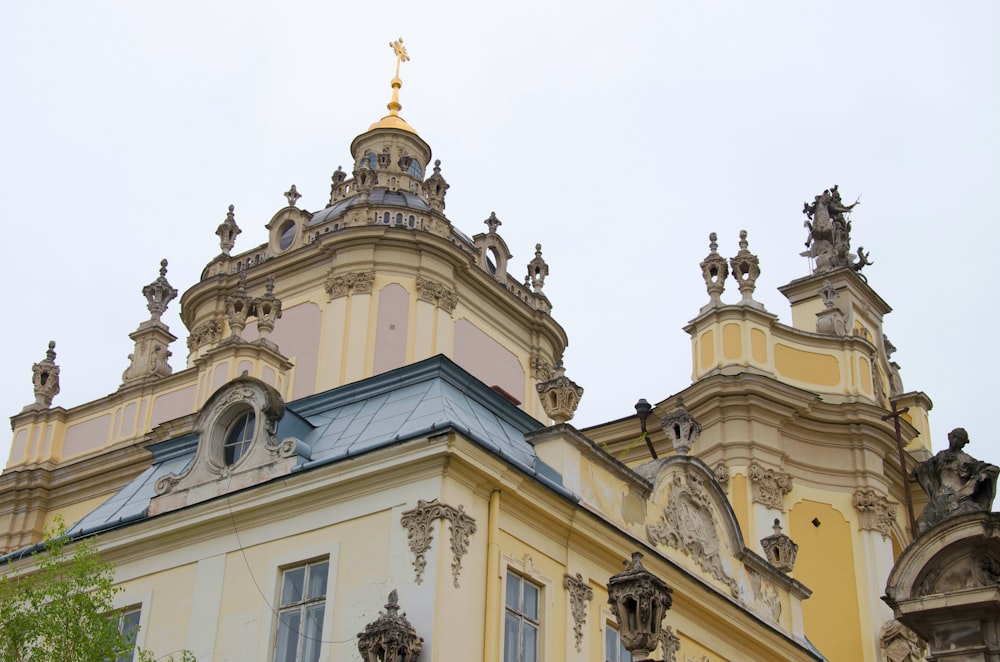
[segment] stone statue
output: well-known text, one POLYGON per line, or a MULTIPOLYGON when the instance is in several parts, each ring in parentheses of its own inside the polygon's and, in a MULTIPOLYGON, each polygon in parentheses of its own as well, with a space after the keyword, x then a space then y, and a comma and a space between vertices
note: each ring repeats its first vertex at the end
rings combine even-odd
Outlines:
POLYGON ((851 222, 844 216, 859 204, 859 200, 849 205, 843 204, 837 184, 830 189, 825 190, 822 195, 815 196, 813 204, 804 203, 803 212, 808 218, 803 225, 810 231, 805 246, 811 250, 803 254, 815 259, 814 273, 823 273, 841 267, 849 267, 859 273, 864 266, 872 264, 868 259, 868 255, 861 246, 855 255, 850 253, 850 240, 851 222))
POLYGON ((941 452, 920 464, 914 472, 915 477, 930 498, 929 502, 917 522, 918 535, 923 533, 946 519, 970 512, 989 512, 996 492, 999 467, 975 459, 961 450, 969 441, 967 432, 962 428, 957 428, 948 433, 949 449, 941 452))

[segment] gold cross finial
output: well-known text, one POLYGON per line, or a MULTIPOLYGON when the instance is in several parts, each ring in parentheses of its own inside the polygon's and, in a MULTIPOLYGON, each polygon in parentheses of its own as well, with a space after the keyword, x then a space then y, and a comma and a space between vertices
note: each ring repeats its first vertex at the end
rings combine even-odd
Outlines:
POLYGON ((411 60, 403 44, 403 40, 401 37, 395 41, 389 43, 396 56, 396 66, 395 75, 391 83, 393 90, 392 99, 387 106, 392 116, 397 116, 401 107, 399 100, 399 92, 402 82, 399 76, 400 66, 402 62, 411 60))

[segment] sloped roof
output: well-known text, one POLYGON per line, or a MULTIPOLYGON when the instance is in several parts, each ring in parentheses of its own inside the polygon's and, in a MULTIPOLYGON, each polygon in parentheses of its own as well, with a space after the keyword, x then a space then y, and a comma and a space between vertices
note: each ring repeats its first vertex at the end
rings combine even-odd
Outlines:
MULTIPOLYGON (((296 438, 304 444, 295 473, 431 434, 453 430, 570 498, 576 498, 562 487, 559 476, 537 458, 532 445, 525 440, 525 433, 544 428, 543 424, 525 413, 444 356, 440 356, 286 404, 286 411, 277 428, 277 439, 296 438)), ((79 537, 145 518, 157 479, 172 473, 179 474, 194 458, 199 440, 196 433, 150 445, 154 463, 104 503, 71 527, 69 535, 79 537)))

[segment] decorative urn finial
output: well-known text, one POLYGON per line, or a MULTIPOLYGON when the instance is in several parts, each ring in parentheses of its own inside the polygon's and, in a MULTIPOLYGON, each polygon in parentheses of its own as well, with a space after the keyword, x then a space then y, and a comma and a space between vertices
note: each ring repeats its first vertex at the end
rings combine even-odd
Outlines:
POLYGON ((274 275, 269 275, 266 281, 266 292, 264 296, 255 298, 251 305, 251 314, 257 317, 257 328, 260 335, 260 344, 273 344, 269 339, 269 335, 273 330, 277 319, 281 318, 282 312, 282 301, 274 295, 274 275))
POLYGON ((242 231, 235 222, 234 205, 230 204, 228 210, 226 217, 222 223, 217 228, 216 233, 220 239, 220 245, 223 255, 229 256, 231 251, 235 244, 235 239, 242 231))
POLYGON ((441 174, 441 161, 438 159, 434 161, 433 174, 426 179, 422 184, 422 188, 424 195, 427 199, 428 205, 432 211, 443 212, 445 208, 445 198, 447 191, 450 187, 446 180, 441 174))
POLYGON ((496 234, 497 229, 502 223, 498 218, 495 213, 496 212, 491 211, 490 216, 483 222, 488 226, 489 230, 489 234, 496 234))
POLYGON ((733 276, 737 281, 742 297, 740 304, 758 308, 762 308, 761 304, 753 300, 752 295, 755 289, 755 283, 760 274, 759 261, 758 257, 749 251, 746 230, 740 230, 740 249, 735 257, 730 259, 730 264, 733 276))
POLYGON ((384 612, 374 621, 365 626, 364 631, 358 634, 358 649, 364 662, 416 662, 420 656, 423 639, 417 633, 404 614, 399 614, 398 595, 395 589, 390 592, 384 612))
POLYGON ((624 561, 626 570, 608 579, 608 601, 617 620, 622 643, 636 660, 645 660, 658 645, 662 623, 667 611, 672 605, 671 590, 664 581, 645 569, 641 562, 642 553, 633 551, 631 561, 624 561))
POLYGON ((542 291, 545 279, 549 273, 549 268, 542 256, 542 248, 541 244, 536 244, 535 251, 535 258, 528 263, 528 275, 534 292, 539 293, 542 291))
POLYGON ((162 315, 165 311, 170 301, 177 297, 178 291, 170 285, 166 278, 168 260, 162 259, 160 263, 159 277, 149 284, 142 288, 142 294, 147 300, 147 307, 151 315, 151 320, 155 322, 159 322, 162 315))
POLYGON ((292 184, 289 190, 283 194, 286 198, 289 207, 295 207, 297 202, 302 196, 298 192, 295 184, 292 184))
POLYGON ((722 306, 721 295, 724 290, 726 280, 729 274, 728 262, 717 251, 717 233, 711 232, 709 236, 710 242, 710 253, 700 264, 710 299, 710 301, 702 310, 722 306))
POLYGON ((45 359, 32 365, 32 381, 34 389, 35 402, 24 408, 25 411, 32 410, 46 409, 50 407, 53 399, 60 391, 59 382, 59 367, 55 363, 56 354, 55 349, 56 341, 49 341, 45 359))
POLYGON ((684 408, 682 396, 678 396, 675 410, 669 413, 661 419, 661 425, 668 438, 672 441, 675 452, 679 455, 686 455, 694 443, 699 437, 703 426, 684 408))
POLYGON ((225 298, 226 313, 231 331, 231 339, 240 339, 242 332, 246 325, 246 319, 251 314, 252 300, 249 296, 246 290, 246 272, 240 272, 238 285, 234 293, 225 298))
POLYGON ((798 545, 792 541, 790 537, 783 533, 779 519, 774 519, 773 534, 764 538, 760 542, 769 562, 776 568, 787 573, 792 571, 794 566, 798 549, 798 545))
POLYGON ((583 394, 584 389, 565 376, 565 369, 560 358, 554 369, 554 377, 549 380, 535 385, 543 407, 547 415, 558 424, 565 423, 572 418, 583 394))

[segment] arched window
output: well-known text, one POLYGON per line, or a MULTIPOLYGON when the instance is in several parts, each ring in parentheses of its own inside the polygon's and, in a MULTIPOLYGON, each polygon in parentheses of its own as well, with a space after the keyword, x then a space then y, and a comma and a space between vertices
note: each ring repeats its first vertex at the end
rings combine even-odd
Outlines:
POLYGON ((223 444, 223 459, 226 466, 231 466, 237 463, 245 454, 253 440, 255 424, 255 412, 251 410, 238 416, 230 425, 223 444))

